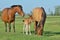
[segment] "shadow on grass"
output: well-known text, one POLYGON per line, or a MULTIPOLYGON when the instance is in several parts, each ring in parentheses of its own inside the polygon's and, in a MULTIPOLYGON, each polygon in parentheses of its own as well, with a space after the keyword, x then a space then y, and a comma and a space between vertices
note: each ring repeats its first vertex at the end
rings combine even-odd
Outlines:
POLYGON ((60 32, 54 32, 48 31, 44 31, 43 35, 45 36, 49 36, 60 35, 60 32))
POLYGON ((34 32, 36 31, 31 31, 32 34, 36 33, 34 32))
MULTIPOLYGON (((49 36, 60 35, 60 32, 56 32, 48 31, 44 31, 43 34, 43 36, 49 36)), ((32 34, 35 34, 35 31, 31 31, 32 34)))
MULTIPOLYGON (((44 31, 42 36, 49 36, 60 35, 60 32, 56 32, 48 31, 44 31)), ((31 33, 36 35, 35 32, 36 31, 31 31, 31 33)), ((23 33, 22 31, 21 33, 23 33)))

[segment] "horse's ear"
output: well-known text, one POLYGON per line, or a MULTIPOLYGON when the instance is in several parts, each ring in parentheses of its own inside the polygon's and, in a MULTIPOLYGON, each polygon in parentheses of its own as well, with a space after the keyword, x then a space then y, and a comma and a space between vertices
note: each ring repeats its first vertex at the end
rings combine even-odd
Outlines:
POLYGON ((32 17, 32 14, 30 14, 29 17, 32 17))
POLYGON ((32 15, 32 11, 29 11, 31 12, 27 15, 30 16, 32 15))
POLYGON ((32 17, 32 15, 29 16, 32 17))

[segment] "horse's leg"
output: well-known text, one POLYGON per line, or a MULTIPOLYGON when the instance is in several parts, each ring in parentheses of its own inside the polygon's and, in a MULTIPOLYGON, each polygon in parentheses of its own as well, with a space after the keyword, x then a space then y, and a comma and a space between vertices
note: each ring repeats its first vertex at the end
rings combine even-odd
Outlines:
POLYGON ((41 23, 40 28, 41 26, 40 31, 41 31, 40 34, 43 35, 43 33, 44 23, 45 22, 41 23))
POLYGON ((39 35, 43 35, 43 30, 45 21, 42 20, 40 24, 39 23, 38 33, 39 35))
POLYGON ((34 25, 35 31, 35 35, 37 32, 37 22, 36 20, 34 25))
POLYGON ((40 34, 43 35, 43 25, 41 23, 41 25, 40 32, 41 30, 40 34))
POLYGON ((15 21, 11 22, 13 23, 13 29, 15 33, 15 21))
POLYGON ((8 23, 9 28, 9 32, 11 32, 11 23, 8 23))
POLYGON ((43 35, 43 25, 42 24, 38 27, 37 31, 38 35, 43 35))
POLYGON ((30 26, 29 24, 29 33, 31 36, 30 26))
POLYGON ((26 35, 28 35, 28 25, 26 23, 25 32, 26 30, 26 35))
POLYGON ((5 32, 7 32, 7 23, 5 21, 5 32))

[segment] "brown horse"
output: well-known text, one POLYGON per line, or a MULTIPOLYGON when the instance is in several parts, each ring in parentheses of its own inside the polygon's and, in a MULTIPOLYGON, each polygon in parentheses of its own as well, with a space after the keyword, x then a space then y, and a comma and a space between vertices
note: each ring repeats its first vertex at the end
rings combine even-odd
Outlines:
POLYGON ((36 7, 38 8, 33 9, 32 13, 33 19, 35 23, 35 33, 39 34, 37 35, 42 35, 43 33, 44 24, 46 19, 46 13, 43 7, 39 8, 41 7, 36 7))
POLYGON ((25 31, 26 33, 26 35, 28 35, 28 31, 31 36, 30 25, 31 23, 33 18, 32 17, 30 14, 28 18, 24 18, 23 23, 24 23, 23 30, 23 35, 25 31))
POLYGON ((7 33, 7 22, 9 27, 9 32, 11 32, 11 22, 13 25, 13 29, 15 33, 15 13, 17 12, 19 15, 24 16, 24 13, 21 5, 12 5, 11 8, 7 8, 3 9, 2 14, 2 19, 5 25, 5 30, 7 33))

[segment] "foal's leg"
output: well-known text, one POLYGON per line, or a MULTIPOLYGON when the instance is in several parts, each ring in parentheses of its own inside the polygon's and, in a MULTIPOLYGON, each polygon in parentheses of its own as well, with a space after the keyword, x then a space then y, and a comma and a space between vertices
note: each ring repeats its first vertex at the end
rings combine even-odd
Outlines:
POLYGON ((8 23, 9 28, 9 32, 11 32, 11 23, 8 23))
POLYGON ((13 23, 13 29, 15 33, 15 20, 13 23))
POLYGON ((26 35, 28 35, 28 25, 26 23, 25 32, 26 30, 26 35))
POLYGON ((7 23, 5 21, 5 32, 7 32, 7 23))
POLYGON ((29 33, 31 36, 30 26, 29 24, 29 33))

